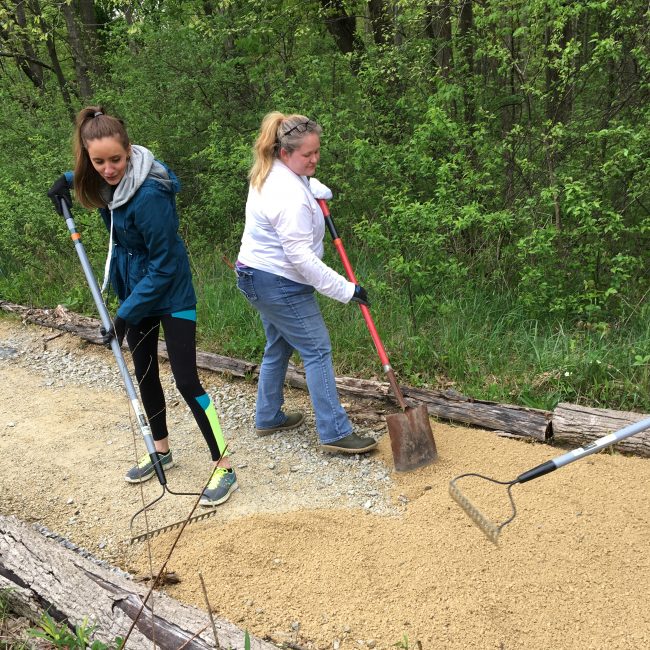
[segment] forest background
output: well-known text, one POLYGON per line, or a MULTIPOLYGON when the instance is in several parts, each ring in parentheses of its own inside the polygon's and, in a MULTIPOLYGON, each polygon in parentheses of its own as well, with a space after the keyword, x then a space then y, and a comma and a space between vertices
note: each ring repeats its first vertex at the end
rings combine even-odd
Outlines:
MULTIPOLYGON (((335 192, 330 207, 357 274, 371 296, 373 315, 402 382, 456 390, 472 397, 552 409, 560 400, 610 408, 650 411, 650 192, 650 36, 647 0, 452 0, 445 2, 418 0, 65 0, 0 0, 0 298, 40 307, 64 306, 93 315, 95 310, 65 226, 45 196, 49 185, 71 165, 72 116, 84 105, 99 103, 125 120, 133 141, 150 148, 181 177, 181 232, 190 253, 199 301, 200 347, 259 362, 265 344, 261 324, 235 287, 232 269, 243 227, 251 149, 262 117, 270 110, 304 113, 323 125, 322 158, 316 175, 335 192)), ((382 373, 358 310, 326 299, 320 301, 331 332, 337 373, 370 377, 382 373)), ((108 237, 97 215, 75 206, 75 217, 94 268, 102 270, 108 237)), ((331 245, 326 244, 326 262, 342 270, 331 245)))

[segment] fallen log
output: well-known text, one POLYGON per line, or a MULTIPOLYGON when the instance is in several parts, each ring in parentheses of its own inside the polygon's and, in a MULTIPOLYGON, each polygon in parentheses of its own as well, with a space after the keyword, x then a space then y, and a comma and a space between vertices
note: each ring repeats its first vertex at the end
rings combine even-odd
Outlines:
MULTIPOLYGON (((445 392, 401 386, 408 404, 425 403, 430 414, 438 418, 494 430, 509 436, 529 437, 542 441, 552 438, 557 441, 580 446, 629 424, 647 418, 645 414, 583 407, 574 404, 560 403, 553 412, 472 399, 452 391, 445 392)), ((33 309, 0 300, 0 308, 20 315, 24 321, 68 332, 94 343, 101 343, 98 320, 71 312, 60 306, 53 310, 33 309)), ((206 352, 198 351, 197 364, 202 368, 236 377, 256 377, 260 371, 258 364, 206 352)), ((391 400, 390 385, 385 382, 340 376, 335 379, 341 393, 367 399, 391 400)), ((617 444, 615 448, 624 453, 650 457, 650 433, 643 432, 617 444)), ((287 384, 306 389, 305 372, 291 364, 287 373, 287 384)), ((165 344, 162 340, 159 344, 159 353, 163 358, 167 357, 165 344)))
MULTIPOLYGON (((623 428, 631 424, 650 418, 650 414, 641 414, 633 412, 611 410, 607 409, 590 408, 568 403, 559 403, 553 414, 552 421, 553 434, 556 441, 570 444, 577 447, 581 447, 596 439, 623 428)), ((633 454, 639 456, 650 457, 650 430, 645 430, 618 443, 612 447, 619 452, 633 454)))
MULTIPOLYGON (((85 622, 96 627, 94 638, 105 643, 112 643, 117 636, 124 638, 140 610, 148 589, 130 580, 127 574, 97 561, 93 562, 88 556, 67 548, 13 517, 0 516, 0 587, 8 601, 10 610, 38 624, 44 610, 58 622, 66 621, 73 626, 85 622)), ((165 650, 176 650, 181 647, 191 650, 205 650, 216 647, 243 649, 245 633, 228 621, 214 617, 219 646, 215 644, 210 617, 196 608, 181 603, 160 592, 154 591, 128 639, 127 648, 148 650, 155 647, 165 650)), ((251 636, 251 650, 277 650, 276 646, 251 636)))
POLYGON ((429 412, 439 418, 472 425, 535 439, 541 441, 545 441, 552 436, 551 421, 552 413, 544 410, 479 400, 467 397, 452 391, 441 392, 414 388, 404 388, 405 394, 426 405, 429 412))
MULTIPOLYGON (((451 391, 439 391, 401 386, 408 406, 424 403, 429 413, 438 418, 495 430, 519 437, 527 437, 542 441, 547 440, 551 434, 551 413, 546 411, 473 399, 451 391)), ((53 310, 41 309, 32 309, 6 302, 0 301, 0 306, 3 310, 20 314, 25 321, 43 326, 60 329, 94 343, 101 343, 98 320, 75 314, 60 306, 53 310)), ((237 377, 256 377, 259 373, 259 364, 231 358, 209 352, 197 351, 197 364, 200 368, 237 377)), ((335 378, 340 393, 366 399, 377 399, 394 402, 389 383, 342 376, 335 378)), ((286 379, 288 385, 303 389, 307 387, 304 371, 290 363, 286 379)), ((161 357, 168 358, 164 341, 159 341, 159 353, 161 357)))

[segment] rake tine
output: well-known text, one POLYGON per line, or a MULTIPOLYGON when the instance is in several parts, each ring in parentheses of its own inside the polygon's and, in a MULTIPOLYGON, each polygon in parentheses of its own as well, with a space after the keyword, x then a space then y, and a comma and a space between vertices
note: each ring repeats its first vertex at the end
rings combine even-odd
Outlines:
POLYGON ((476 525, 486 536, 492 543, 497 544, 500 531, 499 527, 491 521, 477 509, 452 481, 449 487, 449 492, 451 496, 460 506, 476 525))
POLYGON ((219 508, 215 507, 208 511, 164 526, 138 535, 132 536, 130 542, 132 544, 150 539, 163 533, 180 527, 187 522, 188 525, 211 517, 217 513, 218 509, 219 508))
POLYGON ((517 512, 512 493, 512 487, 518 482, 517 480, 508 482, 500 481, 479 474, 469 473, 457 477, 450 481, 449 488, 450 495, 491 542, 498 546, 498 539, 501 532, 504 527, 513 521, 516 516, 517 512), (461 478, 474 477, 498 484, 507 486, 507 491, 511 506, 512 512, 509 518, 501 523, 495 523, 479 510, 460 489, 456 483, 461 478))
MULTIPOLYGON (((208 518, 216 514, 217 510, 216 506, 197 515, 194 513, 199 504, 202 495, 209 484, 212 476, 212 472, 210 477, 201 492, 197 493, 185 492, 175 492, 166 487, 164 488, 163 493, 166 491, 174 495, 189 496, 196 496, 197 498, 187 517, 184 519, 138 535, 132 535, 130 543, 133 543, 150 539, 164 532, 181 527, 185 528, 185 526, 208 518)), ((160 497, 138 512, 132 517, 130 526, 131 532, 133 529, 133 521, 138 514, 145 511, 158 500, 163 496, 160 497)), ((229 450, 227 444, 222 456, 229 450)), ((183 531, 180 531, 179 538, 183 531)))

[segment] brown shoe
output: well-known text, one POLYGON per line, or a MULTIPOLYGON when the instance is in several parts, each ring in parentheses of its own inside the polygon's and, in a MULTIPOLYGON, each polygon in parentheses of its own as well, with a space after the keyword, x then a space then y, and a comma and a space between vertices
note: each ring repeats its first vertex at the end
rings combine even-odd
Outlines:
POLYGON ((287 419, 283 424, 275 427, 265 428, 257 428, 256 432, 258 436, 266 436, 277 432, 284 431, 296 428, 302 424, 304 420, 304 414, 300 412, 287 413, 287 419))
POLYGON ((377 441, 369 437, 362 437, 354 433, 352 433, 347 436, 337 441, 320 445, 321 450, 332 453, 345 453, 349 454, 366 453, 377 447, 377 441))

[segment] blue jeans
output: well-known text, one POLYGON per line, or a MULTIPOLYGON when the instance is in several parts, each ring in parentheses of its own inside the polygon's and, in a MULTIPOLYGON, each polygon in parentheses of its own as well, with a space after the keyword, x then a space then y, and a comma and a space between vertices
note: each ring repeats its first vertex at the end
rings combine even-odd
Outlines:
POLYGON ((267 340, 259 375, 256 415, 256 428, 268 428, 278 426, 284 423, 287 417, 281 409, 284 401, 283 388, 289 360, 294 350, 298 351, 303 361, 309 393, 314 409, 317 429, 321 443, 326 444, 339 440, 352 433, 352 427, 345 411, 339 401, 332 362, 330 338, 319 308, 312 286, 298 283, 277 275, 252 268, 237 268, 237 286, 252 305, 260 314, 267 340))

